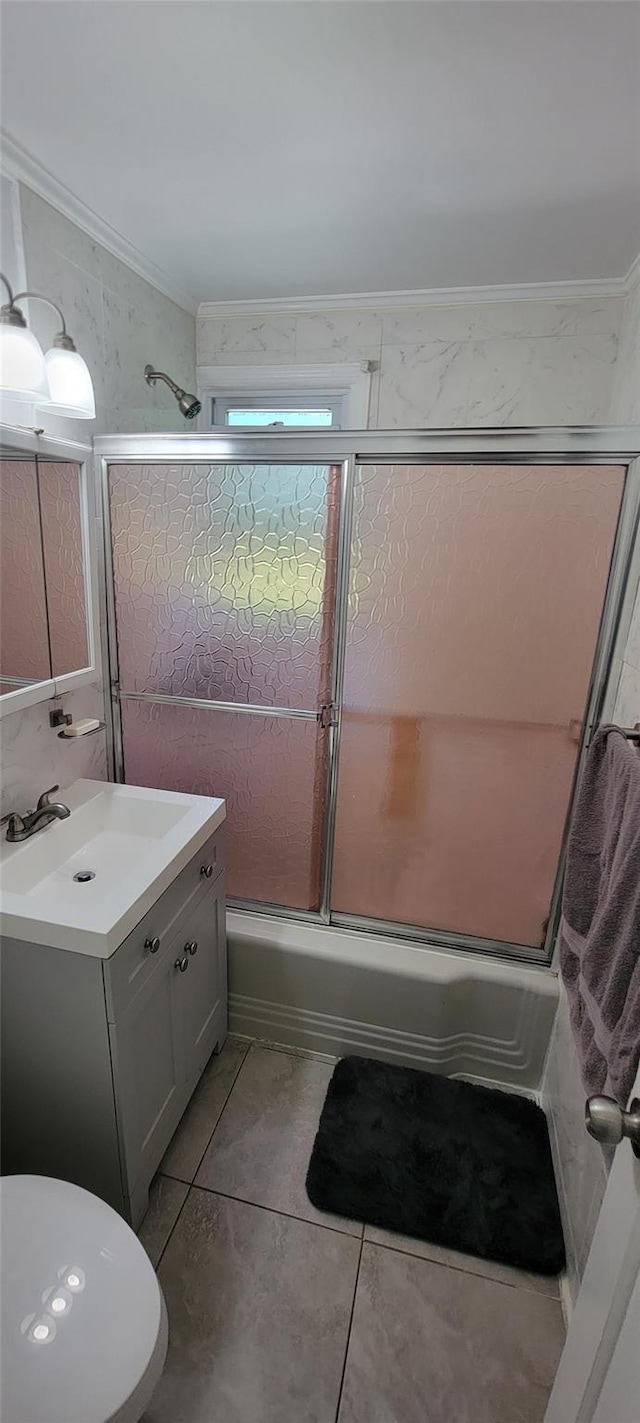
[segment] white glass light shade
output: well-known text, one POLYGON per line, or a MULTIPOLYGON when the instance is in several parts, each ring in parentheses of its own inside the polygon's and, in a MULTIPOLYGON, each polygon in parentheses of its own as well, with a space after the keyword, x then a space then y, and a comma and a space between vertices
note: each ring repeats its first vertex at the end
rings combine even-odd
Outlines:
POLYGON ((50 397, 45 401, 40 401, 41 408, 48 413, 70 418, 95 419, 95 401, 92 381, 86 362, 77 352, 53 347, 46 354, 44 358, 49 385, 50 397))
POLYGON ((16 401, 42 404, 48 401, 50 396, 45 359, 41 347, 32 332, 24 327, 0 324, 0 386, 2 394, 16 401))

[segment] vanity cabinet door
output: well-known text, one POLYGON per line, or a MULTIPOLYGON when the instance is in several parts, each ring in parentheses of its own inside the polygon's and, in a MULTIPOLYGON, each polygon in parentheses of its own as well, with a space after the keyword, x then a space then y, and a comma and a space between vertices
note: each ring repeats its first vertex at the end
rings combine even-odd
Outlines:
POLYGON ((176 980, 182 976, 175 966, 176 953, 166 953, 155 972, 131 1002, 116 1024, 110 1026, 116 1102, 124 1148, 124 1162, 129 1191, 143 1174, 151 1175, 178 1123, 185 1105, 185 1072, 181 1033, 176 1011, 176 980))
POLYGON ((201 1073, 217 1043, 221 1045, 226 1033, 226 951, 224 881, 222 875, 200 901, 188 920, 177 944, 177 954, 186 965, 184 972, 177 972, 174 984, 174 993, 182 1040, 186 1080, 190 1086, 201 1073))

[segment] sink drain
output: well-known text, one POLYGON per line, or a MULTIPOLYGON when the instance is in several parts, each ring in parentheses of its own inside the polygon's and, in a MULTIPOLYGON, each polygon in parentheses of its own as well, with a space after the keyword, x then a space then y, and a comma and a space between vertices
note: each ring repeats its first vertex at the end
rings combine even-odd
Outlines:
POLYGON ((73 881, 80 883, 84 883, 93 880, 95 877, 95 872, 92 870, 86 869, 88 870, 80 870, 73 875, 73 881))

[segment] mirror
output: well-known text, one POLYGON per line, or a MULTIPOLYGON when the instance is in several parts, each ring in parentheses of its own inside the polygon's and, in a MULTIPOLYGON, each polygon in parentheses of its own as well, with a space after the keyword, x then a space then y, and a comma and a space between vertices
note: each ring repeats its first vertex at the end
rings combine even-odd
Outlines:
POLYGON ((0 691, 2 696, 39 683, 67 676, 87 667, 90 661, 83 531, 82 470, 80 463, 6 449, 0 455, 0 691))

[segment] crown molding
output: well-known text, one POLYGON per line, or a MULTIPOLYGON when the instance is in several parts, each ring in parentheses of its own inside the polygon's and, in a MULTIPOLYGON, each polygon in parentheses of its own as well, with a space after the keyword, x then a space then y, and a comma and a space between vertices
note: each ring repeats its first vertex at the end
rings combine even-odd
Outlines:
POLYGON ((423 306, 445 306, 474 305, 507 301, 556 301, 626 296, 630 274, 624 278, 525 284, 507 284, 488 286, 439 288, 301 297, 227 301, 201 302, 197 310, 198 317, 227 317, 250 315, 323 311, 397 308, 423 306))
POLYGON ((1 134, 2 170, 7 176, 23 183, 153 287, 192 315, 196 313, 197 303, 190 295, 177 285, 151 260, 99 216, 53 175, 19 143, 3 130, 1 134))
POLYGON ((204 317, 229 317, 247 315, 413 307, 417 306, 474 305, 504 301, 558 301, 623 296, 640 280, 640 253, 624 277, 595 280, 571 280, 560 282, 455 287, 258 299, 228 300, 197 303, 194 298, 171 280, 157 265, 106 222, 62 183, 6 131, 1 130, 2 172, 23 183, 152 286, 189 313, 204 317))

